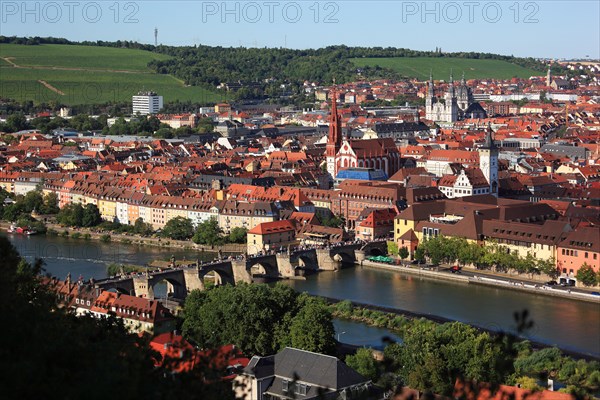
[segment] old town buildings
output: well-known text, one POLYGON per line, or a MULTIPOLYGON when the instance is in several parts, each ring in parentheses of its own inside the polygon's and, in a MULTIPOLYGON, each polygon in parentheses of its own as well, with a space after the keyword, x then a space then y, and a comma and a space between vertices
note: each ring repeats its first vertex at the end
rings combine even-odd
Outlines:
POLYGON ((553 258, 560 273, 574 276, 583 263, 599 268, 597 237, 600 221, 600 88, 571 81, 571 89, 547 89, 542 76, 526 80, 474 80, 435 84, 446 91, 444 98, 436 97, 433 82, 400 82, 382 81, 351 83, 315 89, 323 109, 296 111, 247 107, 242 111, 224 103, 199 115, 160 116, 174 125, 193 124, 200 118, 212 120, 217 132, 172 139, 92 135, 86 132, 57 131, 55 135, 29 131, 0 135, 0 187, 14 196, 22 196, 33 190, 57 194, 59 207, 74 203, 97 206, 103 220, 130 225, 141 219, 157 231, 176 217, 188 218, 195 227, 213 218, 225 234, 239 227, 246 230, 254 252, 295 244, 387 237, 412 250, 425 238, 437 235, 461 236, 478 243, 499 242, 519 253, 553 258), (425 107, 359 105, 369 99, 393 99, 399 95, 425 99, 425 107), (522 88, 523 103, 500 107, 515 95, 514 86, 522 88), (546 103, 535 97, 540 90, 547 90, 546 103), (477 104, 487 109, 489 117, 478 111, 477 104), (576 96, 563 99, 565 90, 576 96))

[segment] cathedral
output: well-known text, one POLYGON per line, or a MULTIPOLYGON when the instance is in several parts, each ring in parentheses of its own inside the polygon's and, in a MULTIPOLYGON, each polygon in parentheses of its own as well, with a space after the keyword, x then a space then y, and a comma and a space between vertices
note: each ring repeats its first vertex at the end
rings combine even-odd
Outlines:
POLYGON ((383 171, 389 177, 399 170, 401 165, 401 159, 400 154, 392 138, 356 140, 351 140, 344 138, 342 130, 341 117, 337 112, 336 93, 332 90, 332 97, 331 114, 329 120, 329 129, 326 147, 326 157, 327 171, 332 178, 335 178, 340 170, 351 168, 369 168, 383 171))
POLYGON ((464 119, 470 118, 474 119, 487 117, 486 113, 479 103, 474 101, 471 89, 466 84, 464 73, 458 88, 454 83, 453 78, 451 73, 448 90, 443 97, 437 97, 435 94, 434 84, 432 75, 430 75, 430 79, 427 86, 426 105, 426 119, 438 122, 453 122, 464 119))

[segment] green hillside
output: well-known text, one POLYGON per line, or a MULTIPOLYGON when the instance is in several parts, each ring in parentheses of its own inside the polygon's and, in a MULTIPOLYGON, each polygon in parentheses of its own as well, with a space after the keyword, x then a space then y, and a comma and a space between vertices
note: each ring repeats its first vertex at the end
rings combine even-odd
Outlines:
POLYGON ((141 50, 106 47, 49 44, 34 46, 3 44, 0 47, 0 97, 14 99, 20 101, 31 100, 37 103, 53 101, 68 105, 81 104, 94 104, 112 101, 130 101, 132 95, 141 90, 153 90, 164 96, 165 102, 177 100, 209 103, 221 101, 222 95, 202 88, 185 86, 182 81, 169 75, 156 74, 147 67, 148 62, 155 60, 167 60, 169 56, 141 50))
POLYGON ((430 70, 432 71, 435 79, 447 79, 452 69, 455 79, 461 77, 463 70, 467 79, 477 79, 488 78, 509 79, 513 77, 528 78, 531 76, 540 76, 540 72, 513 64, 503 60, 481 59, 451 58, 447 57, 397 57, 393 58, 354 58, 350 60, 358 67, 363 67, 368 66, 373 67, 377 65, 384 68, 389 68, 399 73, 404 76, 423 80, 429 78, 430 70))
POLYGON ((164 60, 171 58, 166 55, 140 50, 104 47, 73 45, 59 45, 47 44, 35 46, 8 44, 1 44, 0 49, 0 57, 4 58, 9 57, 14 58, 12 61, 21 66, 41 66, 82 68, 116 70, 141 71, 149 71, 147 64, 153 59, 164 60))

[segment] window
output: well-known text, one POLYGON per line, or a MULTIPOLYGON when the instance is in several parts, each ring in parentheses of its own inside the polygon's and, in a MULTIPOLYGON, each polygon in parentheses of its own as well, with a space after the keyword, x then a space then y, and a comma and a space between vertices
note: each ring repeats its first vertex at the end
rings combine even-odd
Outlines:
POLYGON ((287 392, 289 388, 289 381, 287 380, 282 380, 282 390, 283 392, 287 392))
POLYGON ((304 395, 305 397, 307 390, 307 385, 305 384, 296 384, 295 387, 295 393, 300 395, 304 395))
POLYGON ((587 258, 588 258, 588 252, 585 252, 584 257, 587 258))

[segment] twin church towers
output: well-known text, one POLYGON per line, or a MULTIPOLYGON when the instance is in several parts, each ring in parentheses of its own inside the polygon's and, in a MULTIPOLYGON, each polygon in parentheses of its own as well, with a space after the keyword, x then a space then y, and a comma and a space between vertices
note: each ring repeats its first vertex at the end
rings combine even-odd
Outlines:
POLYGON ((431 74, 427 85, 426 106, 426 119, 438 122, 453 122, 464 119, 471 118, 475 119, 480 118, 486 118, 487 114, 480 104, 474 101, 472 91, 467 85, 465 80, 464 73, 458 86, 454 84, 452 73, 451 73, 448 87, 446 93, 442 96, 436 96, 433 78, 431 74))

